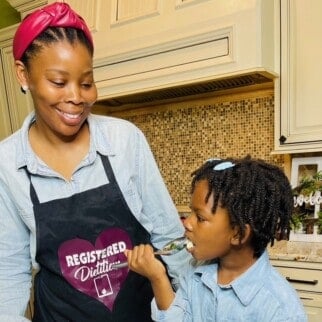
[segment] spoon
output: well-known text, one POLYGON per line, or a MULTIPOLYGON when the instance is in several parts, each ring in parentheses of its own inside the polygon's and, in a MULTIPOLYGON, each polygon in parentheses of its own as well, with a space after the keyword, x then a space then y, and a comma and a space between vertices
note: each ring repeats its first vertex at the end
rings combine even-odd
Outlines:
MULTIPOLYGON (((155 255, 172 255, 180 251, 186 247, 187 245, 188 240, 184 236, 175 239, 169 242, 161 249, 154 252, 155 255)), ((111 269, 115 269, 122 268, 128 266, 128 263, 126 262, 121 262, 123 263, 113 264, 111 267, 111 269)))

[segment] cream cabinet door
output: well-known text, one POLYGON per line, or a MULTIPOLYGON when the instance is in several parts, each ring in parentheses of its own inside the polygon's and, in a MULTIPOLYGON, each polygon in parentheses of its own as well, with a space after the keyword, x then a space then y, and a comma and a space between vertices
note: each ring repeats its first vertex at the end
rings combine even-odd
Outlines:
POLYGON ((280 31, 281 39, 280 82, 276 92, 277 101, 276 106, 277 125, 276 130, 276 142, 277 150, 282 150, 292 152, 299 152, 322 151, 322 90, 321 86, 322 66, 320 62, 322 55, 322 43, 320 40, 322 32, 322 22, 321 18, 322 6, 322 1, 318 0, 280 0, 281 20, 280 31))
MULTIPOLYGON (((104 63, 112 63, 115 59, 117 62, 137 58, 142 54, 146 54, 147 48, 157 47, 159 50, 162 43, 168 44, 170 50, 170 43, 179 40, 190 37, 204 30, 223 28, 222 20, 215 25, 213 19, 217 17, 222 18, 227 12, 235 14, 239 10, 249 10, 253 5, 253 1, 244 1, 238 4, 234 1, 229 1, 226 5, 222 4, 214 5, 218 1, 212 0, 59 0, 67 3, 85 19, 93 35, 95 46, 95 62, 99 62, 104 59, 104 63)), ((48 0, 49 4, 56 0, 48 0)))
POLYGON ((16 77, 14 65, 14 61, 12 53, 12 49, 10 45, 10 47, 6 47, 3 51, 4 71, 5 86, 7 93, 7 97, 10 117, 12 129, 13 132, 19 129, 28 113, 33 110, 33 105, 30 94, 28 92, 26 95, 21 92, 19 83, 16 79, 16 77))
MULTIPOLYGON (((10 118, 8 108, 6 91, 5 90, 4 80, 3 73, 2 65, 0 62, 0 116, 0 140, 4 139, 6 137, 12 133, 10 118)), ((0 58, 1 60, 1 56, 0 54, 0 58)))
POLYGON ((308 316, 308 321, 311 322, 321 322, 322 318, 322 295, 319 295, 307 293, 302 293, 300 292, 299 294, 302 301, 304 305, 306 312, 308 316))

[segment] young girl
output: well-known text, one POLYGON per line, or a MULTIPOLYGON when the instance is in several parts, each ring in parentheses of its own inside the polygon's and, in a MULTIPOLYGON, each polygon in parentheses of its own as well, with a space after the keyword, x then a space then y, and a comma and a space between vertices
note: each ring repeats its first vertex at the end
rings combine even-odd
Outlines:
POLYGON ((193 173, 191 205, 192 213, 184 222, 187 237, 190 244, 188 248, 196 261, 182 276, 180 287, 176 294, 172 290, 163 265, 154 257, 152 248, 145 244, 126 252, 131 269, 149 278, 151 282, 155 297, 152 305, 154 321, 192 321, 199 322, 230 321, 265 322, 308 321, 303 307, 295 291, 286 280, 271 266, 266 249, 268 244, 273 245, 275 239, 288 239, 290 228, 289 224, 293 205, 291 188, 287 178, 278 167, 247 157, 243 159, 210 160, 193 173))

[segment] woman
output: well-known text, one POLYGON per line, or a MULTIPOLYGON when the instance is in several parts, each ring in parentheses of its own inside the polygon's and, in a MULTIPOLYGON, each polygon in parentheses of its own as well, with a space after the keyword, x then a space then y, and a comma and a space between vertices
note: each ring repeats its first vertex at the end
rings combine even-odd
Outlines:
MULTIPOLYGON (((66 3, 54 3, 27 15, 17 30, 13 45, 17 76, 23 92, 30 91, 36 111, 27 117, 21 129, 0 144, 0 267, 0 321, 24 321, 23 315, 29 298, 31 279, 31 263, 36 272, 34 289, 35 299, 35 310, 33 321, 132 321, 150 321, 150 302, 152 298, 152 291, 148 280, 125 268, 113 270, 110 265, 126 260, 123 251, 141 243, 152 243, 154 247, 160 248, 170 240, 183 235, 183 228, 160 174, 144 135, 132 124, 126 121, 108 117, 90 115, 91 108, 98 97, 93 75, 93 40, 85 22, 66 3)), ((175 284, 178 270, 189 259, 186 252, 164 259, 175 284)))

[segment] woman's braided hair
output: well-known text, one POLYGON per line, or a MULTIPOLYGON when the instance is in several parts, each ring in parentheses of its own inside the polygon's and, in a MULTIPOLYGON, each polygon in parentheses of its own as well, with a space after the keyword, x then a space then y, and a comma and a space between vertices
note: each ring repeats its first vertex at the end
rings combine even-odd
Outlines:
POLYGON ((91 56, 93 57, 93 48, 91 44, 87 38, 82 30, 76 28, 66 27, 49 27, 42 32, 29 46, 24 53, 21 60, 28 69, 28 63, 30 59, 39 53, 44 46, 48 46, 56 42, 64 41, 64 40, 73 45, 78 42, 84 45, 88 50, 91 56))
POLYGON ((254 250, 254 256, 259 257, 266 248, 269 242, 273 247, 274 239, 280 240, 289 238, 291 217, 293 205, 293 199, 291 186, 288 179, 282 170, 276 166, 269 164, 262 160, 252 158, 249 156, 241 159, 228 158, 224 160, 214 159, 209 160, 198 169, 192 173, 193 178, 191 188, 191 192, 193 192, 197 182, 201 180, 207 180, 209 189, 205 202, 212 196, 213 202, 212 213, 215 213, 219 201, 228 211, 232 227, 238 227, 240 234, 240 240, 244 235, 245 229, 245 225, 249 224, 252 231, 251 244, 254 250), (217 170, 213 169, 220 164, 228 164, 227 168, 217 170))

